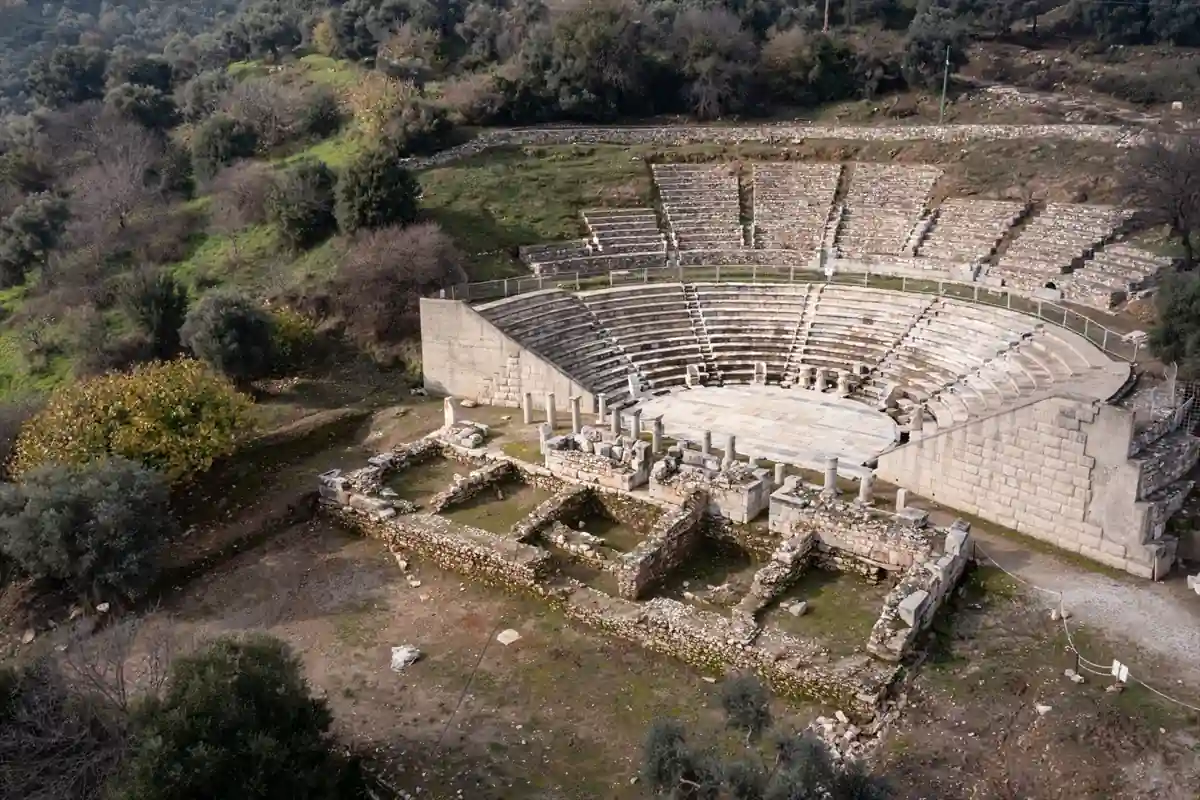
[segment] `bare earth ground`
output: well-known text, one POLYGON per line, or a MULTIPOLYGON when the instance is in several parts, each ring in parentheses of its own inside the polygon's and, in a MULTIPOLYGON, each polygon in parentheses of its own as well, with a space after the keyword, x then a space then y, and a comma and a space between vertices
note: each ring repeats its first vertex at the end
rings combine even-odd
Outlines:
MULTIPOLYGON (((637 775, 641 739, 649 722, 660 715, 690 719, 697 738, 727 750, 731 738, 720 731, 712 676, 568 622, 540 602, 480 586, 414 559, 404 574, 381 544, 350 534, 320 519, 282 529, 167 593, 147 616, 148 630, 164 625, 185 642, 232 631, 265 631, 291 642, 303 659, 314 690, 328 697, 339 730, 399 788, 428 797, 517 798, 633 798, 645 796, 637 775), (415 644, 425 657, 400 675, 389 669, 390 647, 415 644), (502 628, 515 628, 523 638, 506 648, 494 641, 502 628)), ((1092 676, 1080 687, 1062 676, 1074 662, 1064 648, 1061 624, 1050 621, 1046 598, 1026 593, 995 569, 981 569, 929 640, 928 660, 915 666, 904 712, 877 752, 878 767, 893 778, 900 798, 1156 798, 1168 800, 1200 796, 1200 719, 1137 689, 1106 694, 1106 680, 1092 676)), ((987 541, 988 554, 1044 585, 1067 587, 1080 647, 1090 653, 1118 654, 1185 700, 1200 701, 1200 685, 1178 671, 1176 656, 1194 663, 1195 616, 1174 589, 1107 577, 1011 543, 987 541), (1159 621, 1157 630, 1146 624, 1145 609, 1159 621)), ((378 413, 354 434, 296 459, 246 476, 256 503, 228 503, 197 519, 192 538, 222 541, 245 533, 256 519, 312 490, 316 471, 361 463, 366 453, 414 438, 440 425, 441 403, 429 400, 378 413)), ((502 445, 522 447, 530 432, 512 424, 513 409, 477 409, 472 416, 496 425, 502 445)), ((798 727, 833 708, 780 702, 776 710, 786 726, 798 727)), ((61 634, 49 634, 30 647, 48 650, 61 634)))

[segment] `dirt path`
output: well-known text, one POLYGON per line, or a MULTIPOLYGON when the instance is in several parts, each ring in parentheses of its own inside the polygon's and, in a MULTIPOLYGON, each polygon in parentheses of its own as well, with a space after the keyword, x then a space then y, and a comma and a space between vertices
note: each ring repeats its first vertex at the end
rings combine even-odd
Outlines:
MULTIPOLYGON (((1034 586, 1061 593, 1063 604, 1071 616, 1070 625, 1096 628, 1112 646, 1099 652, 1089 652, 1086 646, 1079 644, 1086 658, 1097 663, 1109 663, 1114 657, 1130 665, 1134 674, 1157 688, 1167 691, 1183 682, 1193 695, 1200 694, 1200 597, 1188 590, 1183 576, 1172 576, 1169 580, 1157 583, 1130 578, 1113 577, 1084 569, 1048 554, 1036 552, 1004 538, 977 531, 982 552, 1003 569, 1034 586)), ((1052 595, 1029 589, 1026 593, 1049 610, 1058 606, 1058 599, 1052 595)))

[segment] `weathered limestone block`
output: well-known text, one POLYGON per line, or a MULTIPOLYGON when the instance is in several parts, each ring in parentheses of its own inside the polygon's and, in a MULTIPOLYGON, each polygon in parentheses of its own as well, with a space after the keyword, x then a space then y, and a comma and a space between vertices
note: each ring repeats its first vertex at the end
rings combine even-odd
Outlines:
POLYGON ((752 619, 764 608, 785 591, 807 570, 810 554, 817 540, 811 533, 784 539, 766 564, 756 572, 750 589, 735 610, 735 614, 752 619))

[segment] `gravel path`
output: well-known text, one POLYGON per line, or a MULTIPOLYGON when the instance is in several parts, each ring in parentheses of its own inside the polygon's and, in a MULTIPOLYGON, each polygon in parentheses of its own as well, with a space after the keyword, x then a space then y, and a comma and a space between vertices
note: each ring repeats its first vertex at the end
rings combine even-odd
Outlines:
MULTIPOLYGON (((1180 680, 1195 693, 1200 693, 1200 596, 1189 590, 1183 575, 1172 575, 1168 581, 1153 583, 1131 577, 1127 580, 1092 572, 1043 553, 1032 552, 1010 541, 985 534, 976 534, 982 550, 1005 570, 1036 586, 1062 593, 1064 605, 1073 621, 1100 630, 1108 639, 1129 643, 1128 648, 1117 647, 1116 651, 1091 653, 1082 647, 1084 657, 1093 662, 1107 663, 1116 658, 1130 665, 1135 676, 1166 692, 1180 680)), ((1030 591, 1043 600, 1048 609, 1058 607, 1057 599, 1044 593, 1030 591)))

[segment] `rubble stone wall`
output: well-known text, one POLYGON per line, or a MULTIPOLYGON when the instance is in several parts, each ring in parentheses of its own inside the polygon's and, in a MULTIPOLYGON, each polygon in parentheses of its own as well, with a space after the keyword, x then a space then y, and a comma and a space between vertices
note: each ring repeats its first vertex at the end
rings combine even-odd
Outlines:
POLYGON ((581 586, 563 600, 566 615, 652 650, 672 656, 701 669, 722 673, 728 670, 754 671, 779 694, 832 701, 855 717, 868 718, 874 714, 896 674, 896 668, 867 659, 845 659, 832 665, 821 663, 817 647, 776 632, 763 632, 747 642, 740 627, 723 614, 701 610, 671 599, 658 598, 639 604, 581 586))
POLYGON ((457 524, 438 516, 422 514, 399 516, 384 520, 344 507, 327 506, 325 511, 344 523, 386 543, 393 552, 407 549, 419 552, 444 568, 480 579, 491 584, 532 588, 545 581, 553 569, 552 555, 545 549, 520 542, 479 529, 457 524))
POLYGON ((879 509, 822 495, 819 488, 806 485, 799 477, 791 476, 785 480, 783 488, 772 494, 769 527, 772 532, 782 537, 810 534, 818 538, 820 555, 838 568, 849 569, 871 577, 874 569, 902 570, 926 558, 936 545, 937 530, 923 527, 924 520, 921 514, 895 514, 879 509), (859 569, 855 561, 863 562, 865 569, 859 569))
POLYGON ((529 543, 554 522, 580 515, 593 500, 592 491, 586 487, 577 486, 558 493, 541 504, 524 519, 516 523, 511 530, 517 540, 529 543))
POLYGON ((463 503, 496 484, 514 478, 519 474, 511 462, 502 460, 492 462, 470 472, 465 478, 456 481, 450 488, 439 493, 430 500, 428 508, 430 513, 437 513, 463 503))
POLYGON ((952 526, 945 540, 945 550, 942 556, 920 563, 915 563, 906 570, 900 581, 885 599, 881 616, 874 626, 866 644, 868 651, 880 658, 889 661, 898 661, 906 655, 920 633, 929 627, 936 615, 958 584, 972 555, 968 524, 960 520, 952 526))
POLYGON ((704 492, 699 490, 692 493, 678 509, 665 514, 637 547, 622 557, 616 572, 619 596, 632 600, 639 599, 681 565, 692 553, 703 537, 701 521, 707 506, 707 498, 704 492))

